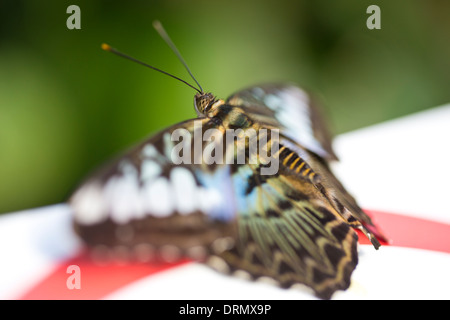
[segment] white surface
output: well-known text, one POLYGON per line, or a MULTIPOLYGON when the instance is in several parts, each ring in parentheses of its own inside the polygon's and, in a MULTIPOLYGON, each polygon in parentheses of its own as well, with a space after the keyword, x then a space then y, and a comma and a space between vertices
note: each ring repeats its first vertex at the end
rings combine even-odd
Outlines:
POLYGON ((57 265, 57 261, 62 261, 76 254, 81 244, 72 231, 69 207, 61 204, 0 216, 0 255, 1 259, 0 270, 0 299, 6 299, 18 297, 48 274, 52 272, 57 265))
POLYGON ((334 141, 334 146, 341 161, 333 168, 343 183, 356 198, 362 207, 380 210, 385 210, 450 223, 450 207, 448 203, 450 188, 450 105, 444 106, 341 135, 334 141))
MULTIPOLYGON (((342 162, 335 169, 344 184, 365 208, 390 211, 450 223, 450 209, 447 203, 450 177, 450 151, 447 140, 450 136, 450 105, 342 135, 337 138, 335 146, 342 162)), ((71 229, 70 209, 65 205, 61 204, 0 216, 0 225, 0 299, 12 299, 18 297, 55 269, 59 262, 76 254, 81 245, 71 229)), ((370 246, 360 246, 360 261, 353 275, 351 289, 333 295, 337 299, 450 299, 450 294, 447 289, 450 285, 450 254, 394 247, 383 247, 377 252, 370 246)), ((283 290, 267 284, 249 282, 219 274, 202 265, 192 263, 147 277, 124 287, 106 297, 110 299, 313 299, 308 290, 283 290)))
MULTIPOLYGON (((448 273, 450 266, 450 254, 422 250, 393 247, 383 247, 375 252, 372 246, 364 245, 359 247, 360 261, 353 275, 350 288, 345 291, 339 291, 334 294, 333 299, 450 299, 450 293, 444 283, 450 284, 448 273)), ((216 299, 227 300, 231 299, 242 300, 252 299, 271 300, 296 300, 315 299, 310 290, 305 287, 285 290, 263 283, 252 282, 220 274, 203 265, 193 263, 178 268, 163 272, 156 277, 151 276, 126 286, 105 298, 110 299, 183 299, 201 300, 216 299)))

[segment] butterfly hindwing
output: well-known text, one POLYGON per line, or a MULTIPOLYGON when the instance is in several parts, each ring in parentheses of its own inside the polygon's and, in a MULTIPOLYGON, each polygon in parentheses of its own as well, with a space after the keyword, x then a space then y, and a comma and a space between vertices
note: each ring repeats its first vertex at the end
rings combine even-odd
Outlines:
POLYGON ((313 289, 320 298, 329 298, 337 289, 345 289, 349 286, 351 273, 358 262, 356 248, 357 238, 355 233, 310 181, 299 179, 294 175, 287 173, 261 179, 258 171, 247 166, 241 166, 233 178, 237 197, 244 199, 238 209, 238 222, 239 234, 235 247, 221 254, 222 258, 228 263, 232 272, 247 271, 253 279, 264 278, 274 279, 283 287, 290 287, 297 284, 305 284, 313 289))

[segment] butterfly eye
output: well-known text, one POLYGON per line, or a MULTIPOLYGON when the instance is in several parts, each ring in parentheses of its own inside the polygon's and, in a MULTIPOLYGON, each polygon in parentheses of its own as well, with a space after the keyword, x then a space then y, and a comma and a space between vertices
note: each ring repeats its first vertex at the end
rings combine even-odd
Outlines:
POLYGON ((210 93, 199 93, 195 95, 194 100, 195 109, 199 115, 204 115, 209 111, 216 100, 215 96, 210 93))

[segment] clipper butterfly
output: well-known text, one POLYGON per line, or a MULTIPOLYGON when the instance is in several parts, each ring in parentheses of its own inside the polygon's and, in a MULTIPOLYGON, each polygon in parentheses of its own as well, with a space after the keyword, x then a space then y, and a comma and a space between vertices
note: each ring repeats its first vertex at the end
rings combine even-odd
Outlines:
MULTIPOLYGON (((122 248, 136 258, 149 257, 172 262, 185 257, 207 263, 222 272, 244 274, 253 279, 268 278, 286 288, 300 283, 312 288, 318 297, 328 299, 337 290, 348 289, 351 275, 358 262, 356 229, 363 231, 377 249, 380 245, 377 238, 383 238, 369 218, 330 170, 329 163, 338 159, 332 149, 330 136, 317 107, 306 92, 292 84, 270 84, 254 86, 240 91, 223 100, 205 92, 200 88, 194 98, 194 104, 199 118, 184 121, 169 127, 137 145, 89 178, 75 192, 69 201, 73 209, 75 230, 91 248, 122 248), (228 140, 227 135, 230 130, 248 138, 228 140), (271 161, 277 162, 277 171, 264 174, 271 161), (184 161, 174 161, 175 150, 184 161), (260 150, 267 150, 268 157, 261 157, 260 150), (182 153, 178 148, 182 139, 182 153), (252 143, 256 143, 257 148, 251 149, 252 143)), ((180 55, 159 23, 157 28, 184 64, 180 55)), ((137 61, 104 44, 104 49, 137 61)))

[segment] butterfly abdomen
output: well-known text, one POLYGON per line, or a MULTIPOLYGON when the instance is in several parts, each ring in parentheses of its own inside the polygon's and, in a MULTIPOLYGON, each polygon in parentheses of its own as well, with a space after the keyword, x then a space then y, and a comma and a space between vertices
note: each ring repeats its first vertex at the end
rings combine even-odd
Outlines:
POLYGON ((306 161, 299 156, 296 152, 291 150, 285 146, 280 146, 277 154, 274 155, 277 157, 280 163, 280 168, 282 168, 289 173, 310 181, 316 183, 320 181, 320 176, 310 167, 306 161))

